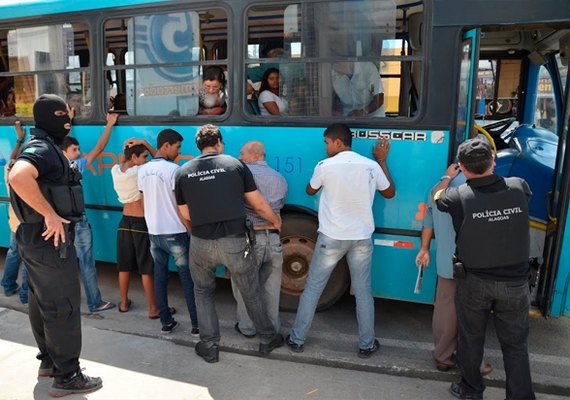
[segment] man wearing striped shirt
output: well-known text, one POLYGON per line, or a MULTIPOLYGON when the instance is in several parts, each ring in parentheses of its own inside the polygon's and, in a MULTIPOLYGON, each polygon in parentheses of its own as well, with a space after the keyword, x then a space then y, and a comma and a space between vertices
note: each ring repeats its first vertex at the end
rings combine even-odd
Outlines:
MULTIPOLYGON (((268 316, 278 333, 280 327, 279 310, 279 303, 283 257, 279 232, 273 225, 261 217, 246 203, 246 218, 252 222, 256 233, 256 244, 254 248, 254 254, 259 266, 259 282, 261 290, 262 300, 265 304, 268 316)), ((240 150, 240 160, 246 164, 252 173, 257 187, 275 214, 279 215, 287 194, 287 183, 284 177, 277 171, 269 167, 265 159, 265 147, 260 141, 249 141, 240 150)), ((255 327, 248 315, 242 298, 235 284, 231 286, 237 303, 237 321, 235 325, 235 330, 246 337, 250 338, 256 335, 255 327)))

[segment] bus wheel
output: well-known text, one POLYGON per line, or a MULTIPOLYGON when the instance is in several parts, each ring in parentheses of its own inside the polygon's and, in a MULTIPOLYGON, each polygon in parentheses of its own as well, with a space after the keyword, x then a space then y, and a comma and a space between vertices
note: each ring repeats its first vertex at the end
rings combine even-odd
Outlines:
MULTIPOLYGON (((284 214, 281 235, 281 240, 283 252, 283 263, 280 304, 281 310, 293 311, 297 309, 300 296, 304 288, 308 275, 309 267, 316 241, 318 224, 317 219, 306 215, 294 214, 284 214)), ((346 291, 349 285, 349 273, 345 258, 343 258, 335 268, 321 296, 317 307, 318 311, 323 310, 333 305, 346 291)))

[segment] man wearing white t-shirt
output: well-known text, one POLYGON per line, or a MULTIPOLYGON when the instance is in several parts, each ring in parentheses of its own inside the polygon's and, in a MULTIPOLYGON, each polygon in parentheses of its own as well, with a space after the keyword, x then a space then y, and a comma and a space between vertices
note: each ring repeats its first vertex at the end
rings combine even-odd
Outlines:
POLYGON ((167 289, 169 256, 172 256, 178 271, 191 320, 193 336, 199 336, 198 324, 194 294, 194 286, 189 269, 189 222, 180 217, 174 194, 175 174, 179 167, 173 161, 178 157, 183 137, 173 129, 165 129, 158 134, 157 141, 157 151, 154 158, 139 168, 138 179, 138 187, 144 196, 144 214, 151 244, 150 249, 154 264, 154 279, 156 302, 162 326, 161 332, 167 334, 172 332, 179 324, 172 316, 175 310, 168 306, 167 289))
POLYGON ((373 199, 377 189, 384 198, 392 198, 395 194, 395 187, 390 176, 386 162, 389 146, 388 140, 380 138, 373 150, 375 162, 352 151, 351 147, 352 137, 350 129, 344 124, 336 123, 327 128, 324 134, 328 158, 318 163, 306 190, 309 195, 314 195, 322 188, 319 206, 319 233, 309 269, 309 275, 301 297, 295 321, 286 342, 293 351, 301 352, 319 300, 331 274, 339 260, 346 255, 350 271, 352 288, 356 299, 357 316, 359 333, 359 357, 368 358, 378 350, 379 342, 375 339, 374 324, 374 304, 371 288, 372 234, 375 228, 372 210, 373 199))

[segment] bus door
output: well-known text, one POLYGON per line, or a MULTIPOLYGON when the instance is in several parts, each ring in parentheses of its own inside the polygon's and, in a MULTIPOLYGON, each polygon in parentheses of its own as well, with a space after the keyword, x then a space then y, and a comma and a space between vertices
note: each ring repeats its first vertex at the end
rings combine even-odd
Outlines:
POLYGON ((471 128, 473 124, 475 96, 475 83, 478 64, 479 48, 479 40, 480 34, 479 29, 472 29, 464 33, 463 37, 460 66, 460 75, 458 99, 457 116, 455 130, 455 140, 452 141, 453 147, 453 157, 454 159, 455 150, 460 143, 466 140, 470 137, 471 128))
POLYGON ((568 283, 570 279, 570 229, 568 225, 568 207, 570 195, 570 151, 568 151, 570 110, 570 80, 566 75, 564 96, 560 89, 557 96, 562 111, 559 116, 558 143, 553 189, 550 194, 549 221, 546 236, 544 252, 544 264, 540 271, 536 297, 536 302, 543 316, 551 316, 556 317, 564 315, 570 315, 570 303, 568 283))

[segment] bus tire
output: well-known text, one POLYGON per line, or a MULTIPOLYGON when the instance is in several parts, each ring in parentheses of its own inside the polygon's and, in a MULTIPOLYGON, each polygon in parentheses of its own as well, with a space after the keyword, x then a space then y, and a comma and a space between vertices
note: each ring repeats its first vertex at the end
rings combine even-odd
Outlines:
MULTIPOLYGON (((280 303, 280 309, 287 311, 294 311, 298 308, 299 299, 305 286, 311 260, 317 237, 318 222, 316 218, 308 215, 296 214, 284 214, 281 235, 281 240, 283 252, 283 264, 280 303)), ((330 307, 346 292, 349 285, 349 272, 345 257, 338 262, 319 300, 316 311, 320 311, 330 307)))

